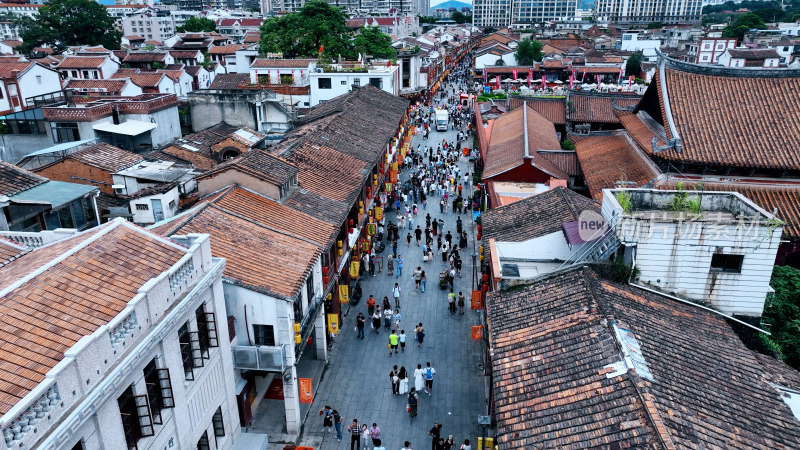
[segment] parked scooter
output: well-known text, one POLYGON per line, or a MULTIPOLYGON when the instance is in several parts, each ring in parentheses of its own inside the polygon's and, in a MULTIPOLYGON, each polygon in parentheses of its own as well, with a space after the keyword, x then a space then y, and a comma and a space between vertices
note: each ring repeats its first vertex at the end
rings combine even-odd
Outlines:
POLYGON ((363 294, 362 291, 360 284, 360 281, 357 281, 356 284, 353 289, 352 293, 350 297, 350 304, 353 305, 357 305, 359 302, 363 294))

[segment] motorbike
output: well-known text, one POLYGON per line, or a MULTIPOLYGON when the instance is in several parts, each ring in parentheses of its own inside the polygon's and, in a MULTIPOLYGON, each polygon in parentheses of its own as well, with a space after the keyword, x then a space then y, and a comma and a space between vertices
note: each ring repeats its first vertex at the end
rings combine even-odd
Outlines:
POLYGON ((379 241, 375 243, 374 248, 375 252, 378 253, 382 253, 385 249, 385 245, 383 241, 379 241))
POLYGON ((350 297, 350 304, 353 305, 357 305, 359 302, 362 296, 363 295, 359 280, 358 282, 357 280, 356 284, 353 289, 352 293, 350 297))

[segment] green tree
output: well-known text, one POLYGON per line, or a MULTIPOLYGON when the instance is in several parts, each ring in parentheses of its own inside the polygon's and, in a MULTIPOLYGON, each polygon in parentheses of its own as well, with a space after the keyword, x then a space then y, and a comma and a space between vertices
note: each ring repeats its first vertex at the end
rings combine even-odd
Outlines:
POLYGON ((762 319, 767 322, 771 322, 771 341, 778 345, 783 356, 788 364, 796 369, 800 368, 800 270, 785 266, 774 266, 770 285, 775 291, 772 302, 765 308, 762 319))
POLYGON ((518 45, 516 54, 515 54, 518 64, 525 66, 532 65, 534 61, 541 61, 544 56, 542 52, 543 44, 539 41, 527 38, 520 41, 518 45))
POLYGON ((766 26, 763 20, 756 14, 751 12, 738 16, 735 21, 724 29, 723 33, 723 37, 734 37, 738 39, 742 39, 744 34, 751 29, 765 29, 766 26))
POLYGON ((468 16, 459 11, 454 11, 449 18, 459 24, 470 23, 472 22, 472 15, 468 16))
POLYGON ((352 56, 351 37, 345 23, 346 16, 342 10, 334 7, 321 0, 313 0, 306 3, 300 11, 267 20, 261 27, 260 50, 262 54, 277 52, 282 52, 285 58, 306 57, 317 57, 322 46, 324 54, 331 56, 352 56))
POLYGON ((213 32, 217 30, 216 25, 214 21, 210 19, 202 17, 195 17, 190 18, 184 22, 184 24, 176 28, 177 33, 194 32, 213 32))
POLYGON ((643 60, 643 56, 641 52, 636 52, 631 54, 626 63, 625 71, 627 76, 632 76, 639 77, 641 73, 641 64, 643 60))
POLYGON ((500 58, 496 60, 495 63, 496 66, 504 66, 506 65, 504 60, 501 58, 500 58))
POLYGON ((397 52, 392 46, 392 41, 390 36, 380 31, 379 27, 362 27, 354 40, 354 46, 356 51, 379 58, 392 58, 396 56, 397 52))
POLYGON ((39 9, 39 15, 34 19, 25 16, 14 21, 19 28, 23 42, 18 51, 28 54, 32 49, 46 44, 54 48, 57 53, 69 46, 82 45, 101 45, 108 49, 119 49, 122 35, 116 28, 114 19, 109 16, 105 6, 97 2, 82 0, 54 0, 39 9))
POLYGON ((663 27, 663 23, 661 22, 652 22, 647 25, 647 29, 659 29, 663 27))

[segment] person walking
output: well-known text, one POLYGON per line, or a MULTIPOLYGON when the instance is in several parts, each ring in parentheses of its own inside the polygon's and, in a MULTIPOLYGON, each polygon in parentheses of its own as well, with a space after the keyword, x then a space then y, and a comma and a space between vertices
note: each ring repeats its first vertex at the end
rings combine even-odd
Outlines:
POLYGON ((356 319, 357 337, 357 339, 364 339, 364 331, 366 319, 362 313, 359 313, 356 319))
POLYGON ((398 374, 399 381, 398 394, 403 395, 407 394, 409 391, 409 387, 408 374, 404 366, 402 366, 399 371, 398 374))
POLYGON ((471 450, 470 441, 469 439, 465 439, 463 443, 460 448, 460 450, 471 450))
POLYGON ((397 269, 396 278, 398 278, 402 275, 403 261, 403 260, 401 255, 397 255, 395 262, 396 267, 397 269))
POLYGON ((381 442, 380 440, 381 436, 381 431, 379 427, 378 427, 376 423, 373 423, 372 426, 369 431, 370 432, 370 436, 372 440, 373 446, 377 449, 381 442))
POLYGON ((366 303, 368 308, 368 315, 371 316, 373 315, 376 304, 376 301, 373 295, 370 295, 366 303))
POLYGON ((400 304, 401 288, 399 287, 399 283, 395 283, 394 287, 392 292, 395 303, 396 310, 400 308, 400 304))
POLYGON ((419 248, 420 244, 421 246, 422 230, 419 225, 418 225, 414 231, 415 235, 416 242, 419 248))
POLYGON ((401 352, 405 352, 406 339, 406 335, 404 330, 401 330, 399 335, 398 336, 399 343, 401 348, 401 352))
POLYGON ((323 418, 323 432, 330 432, 333 425, 332 410, 331 406, 326 405, 319 413, 323 418))
POLYGON ((374 446, 375 444, 374 450, 386 450, 386 449, 382 444, 381 438, 376 440, 373 440, 374 446))
POLYGON ((344 419, 337 410, 333 410, 332 415, 333 417, 333 421, 337 436, 337 440, 340 441, 342 440, 342 423, 344 419))
MULTIPOLYGON (((359 427, 358 420, 354 419, 350 426, 347 427, 347 429, 350 433, 351 437, 351 450, 358 449, 360 450, 361 448, 360 440, 361 430, 359 427)), ((366 427, 366 425, 363 426, 366 427)))
POLYGON ((387 331, 391 329, 392 316, 392 312, 391 308, 385 308, 383 312, 384 326, 385 327, 387 331))
POLYGON ((379 307, 376 307, 375 311, 372 317, 372 326, 375 331, 376 334, 378 334, 380 329, 381 323, 381 318, 382 316, 379 307))
POLYGON ((415 282, 415 290, 419 290, 420 288, 422 271, 420 266, 418 266, 414 272, 412 274, 413 278, 415 282))
POLYGON ((417 392, 421 392, 424 388, 424 371, 421 364, 418 364, 414 372, 414 388, 417 392))
POLYGON ((417 328, 415 332, 416 336, 416 340, 418 341, 418 347, 421 347, 422 344, 425 336, 424 329, 421 323, 417 326, 417 328))
POLYGON ((456 296, 451 287, 449 294, 448 295, 448 305, 450 314, 452 315, 456 313, 456 296))
POLYGON ((444 441, 443 448, 445 450, 454 450, 454 448, 455 444, 453 435, 449 435, 447 439, 444 441))
POLYGON ((407 400, 408 410, 412 418, 417 416, 418 402, 417 391, 413 386, 409 392, 407 400))
POLYGON ((442 425, 435 421, 432 428, 428 431, 428 435, 432 436, 432 441, 431 450, 437 450, 437 446, 440 438, 441 433, 442 425))
POLYGON ((394 323, 394 327, 395 331, 396 331, 400 330, 401 320, 402 318, 399 309, 395 309, 395 311, 393 317, 394 323))
POLYGON ((411 445, 409 441, 405 441, 404 443, 404 447, 400 450, 412 450, 412 449, 411 445))
POLYGON ((458 295, 458 302, 457 300, 460 315, 464 315, 465 298, 464 293, 460 291, 458 295))
POLYGON ((398 340, 399 338, 395 330, 392 330, 390 335, 389 336, 389 345, 388 343, 389 355, 391 358, 392 354, 393 353, 398 353, 397 346, 398 348, 398 340))
POLYGON ((364 448, 365 450, 369 450, 369 444, 371 440, 368 426, 366 424, 362 424, 360 431, 361 440, 363 441, 364 448))
POLYGON ((389 374, 390 381, 391 383, 392 395, 397 395, 399 391, 399 376, 398 366, 395 364, 389 374))
POLYGON ((425 377, 425 392, 430 396, 432 395, 433 383, 436 370, 432 367, 430 362, 427 361, 424 375, 425 377))

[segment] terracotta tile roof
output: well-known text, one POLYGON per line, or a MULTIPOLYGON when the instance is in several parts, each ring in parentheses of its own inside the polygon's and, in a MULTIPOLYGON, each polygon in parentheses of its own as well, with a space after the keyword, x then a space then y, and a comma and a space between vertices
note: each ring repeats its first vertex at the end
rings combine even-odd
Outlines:
POLYGON ((0 161, 0 195, 11 196, 41 184, 47 182, 47 178, 37 175, 27 170, 18 167, 4 161, 0 161))
MULTIPOLYGON (((290 299, 298 294, 321 252, 321 247, 305 240, 278 231, 270 227, 244 218, 217 205, 204 202, 193 209, 189 214, 177 216, 170 223, 177 225, 164 233, 169 236, 193 233, 208 233, 211 237, 211 247, 213 256, 226 258, 226 265, 223 276, 227 280, 249 289, 280 298, 290 299)), ((164 232, 165 226, 160 226, 159 230, 164 232)))
POLYGON ((781 58, 774 48, 769 48, 767 49, 728 49, 727 51, 732 58, 750 60, 763 60, 769 58, 781 58))
POLYGON ((177 70, 160 69, 156 72, 165 74, 168 77, 174 81, 179 81, 182 76, 184 73, 183 69, 177 70))
POLYGON ((247 73, 233 73, 229 74, 217 74, 209 88, 210 89, 237 89, 241 84, 250 84, 250 75, 247 73))
POLYGON ((91 334, 122 311, 147 281, 167 270, 186 254, 180 247, 124 221, 115 221, 76 236, 33 250, 0 269, 0 315, 3 325, 0 335, 0 414, 4 414, 43 380, 47 372, 62 360, 65 352, 83 337, 91 334))
POLYGON ((510 97, 508 101, 509 110, 513 110, 518 108, 524 104, 528 105, 541 115, 551 122, 556 125, 566 125, 566 103, 565 99, 546 99, 524 100, 520 98, 510 97))
POLYGON ((570 106, 567 110, 567 119, 571 122, 586 123, 584 122, 605 123, 621 123, 613 111, 616 109, 624 109, 628 107, 634 107, 639 103, 641 96, 630 95, 626 94, 597 94, 569 91, 567 101, 570 106))
POLYGON ((34 63, 29 61, 17 62, 19 61, 0 61, 0 79, 16 79, 17 75, 20 74, 30 68, 34 63))
POLYGON ((325 248, 331 247, 339 231, 337 226, 257 194, 239 186, 236 186, 209 201, 229 211, 256 222, 267 225, 281 232, 309 240, 325 248))
POLYGON ((19 257, 28 251, 28 248, 23 245, 17 243, 0 236, 0 268, 19 257))
POLYGON ((581 212, 585 210, 600 211, 600 205, 592 200, 564 187, 556 188, 519 200, 504 206, 493 208, 485 212, 482 217, 483 237, 484 242, 493 239, 504 242, 521 242, 552 233, 562 231, 562 222, 571 222, 577 220, 581 212))
MULTIPOLYGON (((785 222, 784 231, 784 237, 794 241, 800 240, 800 184, 795 183, 775 184, 749 182, 745 179, 737 182, 718 183, 703 180, 701 189, 709 191, 734 191, 740 193, 768 212, 771 213, 777 209, 776 217, 785 222)), ((669 180, 657 183, 656 187, 660 189, 675 189, 679 181, 683 181, 687 187, 693 187, 701 180, 673 178, 669 180)))
POLYGON ((768 370, 741 341, 721 316, 635 287, 602 280, 588 268, 575 268, 543 277, 524 287, 488 295, 487 304, 498 440, 500 448, 722 448, 741 449, 764 448, 797 448, 800 444, 800 425, 769 380, 768 370), (632 349, 638 344, 638 357, 631 359, 633 368, 626 367, 621 348, 632 349))
POLYGON ((107 57, 93 56, 67 56, 55 67, 58 69, 98 69, 106 61, 107 57))
POLYGON ((20 40, 16 40, 11 39, 7 40, 3 40, 2 43, 7 45, 13 48, 17 47, 23 44, 24 43, 20 40))
POLYGON ((145 88, 157 88, 162 79, 165 75, 162 73, 138 73, 140 74, 130 75, 129 77, 132 83, 140 87, 145 88))
POLYGON ((216 167, 217 161, 199 152, 194 151, 174 145, 170 145, 160 151, 166 154, 178 158, 182 161, 188 162, 197 169, 205 171, 216 167))
POLYGON ((276 59, 256 58, 250 66, 252 68, 293 68, 304 69, 308 68, 309 64, 317 62, 315 59, 276 59))
POLYGON ((570 139, 575 145, 577 155, 588 187, 593 197, 598 201, 602 201, 602 189, 618 188, 617 182, 622 181, 635 184, 621 187, 639 187, 654 180, 660 173, 655 165, 646 156, 639 151, 624 131, 603 135, 570 135, 570 139))
POLYGON ((523 119, 525 108, 519 108, 513 111, 502 115, 494 121, 487 151, 484 157, 485 162, 483 174, 483 179, 488 179, 524 164, 528 161, 534 166, 552 176, 560 178, 566 178, 567 174, 559 168, 538 154, 538 150, 555 150, 561 148, 553 124, 530 107, 527 107, 527 127, 528 153, 526 157, 524 123, 523 119))
POLYGON ((122 149, 106 143, 99 142, 94 144, 89 145, 70 155, 66 158, 72 159, 87 165, 92 166, 111 172, 115 172, 131 166, 142 161, 141 155, 122 149))
POLYGON ((202 53, 198 50, 170 50, 168 53, 175 59, 196 59, 199 53, 200 54, 202 53))
POLYGON ((128 63, 135 62, 133 63, 148 62, 158 62, 163 63, 166 58, 166 52, 145 51, 147 52, 129 52, 122 60, 123 63, 128 63))
POLYGON ((277 186, 281 186, 287 183, 298 175, 298 168, 292 164, 269 154, 264 150, 257 149, 247 152, 243 155, 219 165, 215 168, 198 177, 198 179, 214 175, 222 171, 233 170, 243 173, 277 186))
MULTIPOLYGON (((734 69, 714 68, 724 75, 710 75, 685 71, 667 67, 664 71, 665 92, 660 91, 661 75, 658 70, 654 79, 638 108, 645 110, 652 116, 659 109, 660 115, 667 121, 666 96, 670 106, 670 113, 682 145, 681 152, 671 149, 659 153, 657 157, 670 161, 707 165, 782 170, 800 170, 800 116, 792 112, 800 102, 800 76, 779 76, 759 75, 764 71, 748 71, 749 76, 736 76, 734 69)), ((672 138, 670 127, 665 126, 667 137, 672 138)), ((650 151, 651 147, 647 145, 644 150, 650 151)))
MULTIPOLYGON (((552 151, 540 151, 539 155, 547 160, 564 172, 570 177, 576 177, 582 175, 579 162, 576 154, 574 151, 564 150, 556 150, 552 151)), ((566 183, 566 179, 554 179, 553 180, 566 183)))
POLYGON ((209 54, 214 54, 231 55, 235 54, 237 50, 242 50, 247 48, 249 46, 242 44, 228 44, 230 45, 215 46, 209 50, 209 54))
POLYGON ((652 138, 655 137, 657 145, 664 145, 664 132, 663 128, 645 113, 641 112, 635 114, 628 112, 615 111, 623 126, 639 147, 648 153, 651 153, 651 146, 652 138))
POLYGON ((243 43, 247 44, 258 43, 260 42, 260 34, 258 33, 248 33, 244 35, 243 43))
POLYGON ((127 80, 121 79, 69 79, 64 89, 80 89, 99 90, 103 90, 106 92, 120 92, 125 86, 127 80))
POLYGON ((144 41, 144 38, 140 36, 136 35, 128 35, 124 36, 124 38, 130 41, 140 41, 138 40, 144 41))

